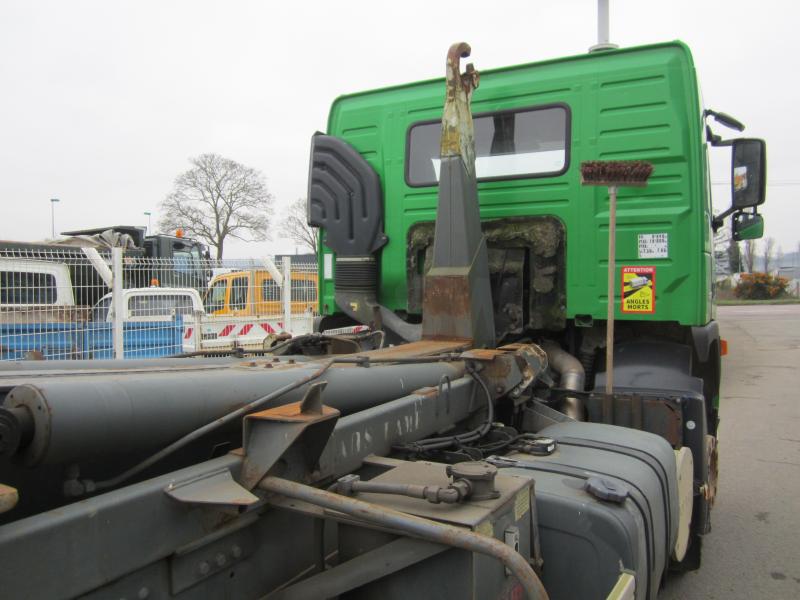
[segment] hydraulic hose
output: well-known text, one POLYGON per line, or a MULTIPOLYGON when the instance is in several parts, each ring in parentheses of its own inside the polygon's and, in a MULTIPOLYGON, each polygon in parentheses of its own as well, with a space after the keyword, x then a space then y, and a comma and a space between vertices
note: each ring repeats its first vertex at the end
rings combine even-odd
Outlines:
POLYGON ((192 442, 232 421, 258 409, 264 405, 320 377, 334 364, 354 364, 369 368, 370 363, 385 363, 418 364, 449 361, 454 362, 459 360, 459 355, 452 353, 447 354, 422 357, 378 357, 346 355, 329 359, 322 362, 319 368, 305 377, 291 382, 278 389, 216 419, 186 434, 154 454, 117 476, 106 480, 95 481, 88 479, 72 479, 65 482, 64 491, 67 496, 78 496, 100 490, 116 487, 192 442))
POLYGON ((474 380, 478 382, 482 388, 486 396, 487 402, 487 417, 483 424, 479 427, 470 431, 455 435, 424 439, 405 446, 399 446, 395 448, 401 450, 427 451, 445 448, 458 444, 463 444, 470 443, 482 438, 489 431, 494 420, 494 405, 492 396, 483 378, 478 375, 474 368, 467 366, 467 370, 474 380))
POLYGON ((351 516, 361 521, 381 527, 387 527, 412 537, 493 557, 502 562, 519 581, 525 591, 528 600, 547 600, 548 595, 541 581, 523 556, 510 546, 494 538, 482 535, 466 529, 418 517, 352 498, 343 496, 274 476, 267 476, 257 485, 261 490, 310 503, 331 510, 351 516))

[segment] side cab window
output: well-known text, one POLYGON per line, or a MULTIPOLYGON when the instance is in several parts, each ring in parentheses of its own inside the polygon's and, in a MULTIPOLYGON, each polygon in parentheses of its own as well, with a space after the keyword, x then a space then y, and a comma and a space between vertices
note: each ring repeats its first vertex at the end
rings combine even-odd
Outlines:
POLYGON ((206 312, 209 314, 225 309, 225 303, 228 279, 221 279, 213 284, 210 289, 206 292, 204 300, 205 308, 206 312))
POLYGON ((230 310, 235 310, 239 311, 243 310, 247 307, 248 297, 249 280, 246 276, 231 278, 231 286, 229 304, 230 310))

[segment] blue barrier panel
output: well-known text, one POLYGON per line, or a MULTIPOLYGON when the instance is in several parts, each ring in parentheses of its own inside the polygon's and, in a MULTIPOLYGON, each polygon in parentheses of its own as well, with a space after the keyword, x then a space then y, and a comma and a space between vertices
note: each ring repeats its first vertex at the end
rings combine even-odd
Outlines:
MULTIPOLYGON (((175 320, 151 322, 141 322, 125 323, 123 332, 124 346, 124 358, 153 358, 167 356, 182 352, 183 328, 182 316, 178 316, 175 320)), ((86 346, 86 358, 103 359, 110 359, 114 357, 113 348, 113 325, 109 323, 89 323, 85 332, 86 346)))
POLYGON ((34 323, 8 323, 0 324, 0 360, 22 360, 27 358, 64 359, 83 359, 83 340, 84 322, 36 322, 34 323))

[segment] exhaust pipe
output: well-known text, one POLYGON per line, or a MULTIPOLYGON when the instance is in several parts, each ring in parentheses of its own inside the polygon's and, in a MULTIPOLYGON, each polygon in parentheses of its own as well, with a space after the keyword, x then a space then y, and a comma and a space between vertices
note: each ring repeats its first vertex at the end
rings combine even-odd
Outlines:
MULTIPOLYGON (((585 370, 580 360, 568 352, 555 342, 551 340, 546 340, 541 345, 547 354, 549 366, 560 375, 560 387, 571 391, 584 392, 585 370)), ((585 409, 582 399, 576 396, 566 396, 565 401, 565 415, 579 421, 585 420, 585 409)))

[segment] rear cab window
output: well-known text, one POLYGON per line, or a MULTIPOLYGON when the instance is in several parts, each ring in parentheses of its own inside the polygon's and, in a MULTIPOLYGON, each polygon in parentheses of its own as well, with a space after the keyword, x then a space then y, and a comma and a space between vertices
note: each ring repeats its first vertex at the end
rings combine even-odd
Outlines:
POLYGON ((92 309, 92 320, 96 322, 103 322, 107 321, 112 301, 112 299, 110 296, 100 300, 92 309))
POLYGON ((0 276, 0 305, 52 305, 56 303, 58 296, 55 276, 49 273, 14 271, 1 271, 0 276))
POLYGON ((145 294, 133 295, 128 299, 128 314, 131 318, 140 317, 152 317, 171 318, 175 315, 190 315, 193 311, 193 304, 191 296, 187 294, 157 294, 153 295, 145 294))
MULTIPOLYGON (((476 149, 476 174, 478 181, 551 176, 562 174, 567 170, 569 163, 570 116, 567 105, 559 104, 479 114, 473 117, 476 149)), ((416 187, 437 185, 439 175, 441 128, 441 120, 416 123, 409 128, 406 155, 406 181, 409 186, 416 187)))
POLYGON ((204 299, 205 309, 208 314, 218 311, 223 310, 225 306, 225 299, 228 281, 227 279, 223 279, 214 283, 206 293, 204 299))

